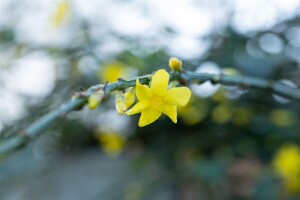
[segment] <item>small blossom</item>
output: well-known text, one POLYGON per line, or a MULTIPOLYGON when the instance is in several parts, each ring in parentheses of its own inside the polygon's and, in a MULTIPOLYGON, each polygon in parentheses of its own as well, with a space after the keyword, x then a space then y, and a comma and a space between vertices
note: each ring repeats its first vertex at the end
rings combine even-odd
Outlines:
POLYGON ((169 60, 169 67, 174 71, 181 71, 182 69, 182 61, 175 57, 171 57, 169 60))
POLYGON ((157 71, 152 77, 150 87, 140 84, 138 78, 136 81, 136 92, 137 98, 139 102, 133 106, 130 110, 125 113, 128 115, 132 115, 137 113, 141 113, 138 125, 142 127, 152 123, 158 119, 163 112, 166 115, 175 123, 177 123, 177 106, 183 106, 187 104, 191 96, 191 92, 189 88, 185 87, 177 87, 167 90, 169 79, 169 75, 166 71, 162 69, 157 71))
POLYGON ((97 108, 102 100, 104 96, 104 91, 102 90, 100 90, 91 95, 88 99, 88 106, 90 110, 93 110, 97 108))

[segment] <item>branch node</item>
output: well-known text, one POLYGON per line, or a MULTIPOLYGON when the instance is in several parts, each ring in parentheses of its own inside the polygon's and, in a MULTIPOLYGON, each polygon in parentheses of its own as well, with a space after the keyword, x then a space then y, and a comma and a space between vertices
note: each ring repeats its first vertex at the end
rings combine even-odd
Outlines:
POLYGON ((221 79, 222 74, 220 75, 213 75, 211 78, 210 82, 214 85, 219 83, 221 79))

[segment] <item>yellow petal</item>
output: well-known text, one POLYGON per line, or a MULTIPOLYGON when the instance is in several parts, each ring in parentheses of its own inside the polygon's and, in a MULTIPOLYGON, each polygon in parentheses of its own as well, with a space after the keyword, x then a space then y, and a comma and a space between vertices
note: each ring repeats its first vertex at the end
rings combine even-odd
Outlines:
POLYGON ((160 111, 166 115, 175 123, 177 123, 177 107, 174 105, 169 105, 165 104, 160 106, 160 111))
POLYGON ((139 102, 132 107, 131 109, 126 112, 127 115, 131 115, 142 112, 148 108, 149 106, 149 102, 147 101, 141 101, 139 102))
POLYGON ((147 100, 151 97, 151 93, 150 88, 145 85, 140 84, 138 78, 136 81, 136 94, 139 101, 147 100))
POLYGON ((177 88, 172 88, 168 90, 166 94, 163 98, 163 101, 167 104, 183 106, 187 104, 191 96, 191 90, 189 88, 185 87, 175 87, 177 88))
POLYGON ((141 127, 145 126, 154 122, 155 121, 160 117, 161 113, 159 110, 155 109, 150 109, 143 111, 139 120, 138 126, 141 127))
POLYGON ((132 87, 129 91, 124 94, 125 99, 126 103, 126 105, 127 109, 131 107, 131 106, 135 101, 135 96, 133 92, 133 91, 132 87))
POLYGON ((160 70, 159 70, 152 76, 151 87, 150 87, 153 94, 160 96, 162 96, 166 93, 169 80, 169 74, 165 71, 167 70, 162 69, 160 70))

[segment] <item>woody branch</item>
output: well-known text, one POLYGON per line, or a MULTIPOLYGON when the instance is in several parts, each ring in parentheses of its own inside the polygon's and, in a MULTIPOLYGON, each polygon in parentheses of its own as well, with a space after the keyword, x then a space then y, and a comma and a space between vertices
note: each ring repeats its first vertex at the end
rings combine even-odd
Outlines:
MULTIPOLYGON (((0 157, 12 153, 21 147, 26 145, 30 140, 35 138, 42 134, 50 126, 58 119, 73 111, 83 107, 87 102, 89 96, 100 90, 104 90, 105 95, 107 95, 111 92, 118 90, 123 90, 136 85, 136 79, 139 79, 140 84, 148 84, 152 75, 147 75, 145 76, 137 77, 127 80, 119 79, 119 81, 105 85, 101 84, 95 85, 91 87, 86 91, 74 94, 75 99, 69 101, 61 106, 57 109, 50 112, 33 123, 15 135, 7 139, 0 141, 0 157)), ((258 78, 242 76, 222 75, 209 74, 192 72, 193 71, 184 71, 182 72, 170 72, 171 80, 177 80, 183 83, 200 84, 204 82, 209 81, 215 84, 246 87, 247 88, 254 88, 263 89, 269 91, 287 98, 293 99, 300 102, 300 90, 272 80, 267 80, 258 78)))

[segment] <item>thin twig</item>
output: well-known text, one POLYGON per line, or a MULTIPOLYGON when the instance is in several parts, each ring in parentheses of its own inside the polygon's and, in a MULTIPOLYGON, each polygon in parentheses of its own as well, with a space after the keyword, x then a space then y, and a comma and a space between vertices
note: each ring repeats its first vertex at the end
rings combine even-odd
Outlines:
MULTIPOLYGON (((27 144, 32 139, 40 135, 54 122, 61 117, 66 115, 70 112, 79 108, 82 108, 87 102, 88 97, 95 92, 101 89, 105 90, 105 94, 108 94, 113 91, 122 90, 136 85, 136 79, 139 79, 139 83, 146 84, 149 82, 151 75, 145 75, 147 76, 138 77, 127 80, 119 79, 119 81, 105 85, 101 84, 90 87, 86 92, 79 93, 75 99, 68 102, 57 109, 47 114, 30 125, 18 134, 1 142, 0 143, 0 157, 8 154, 27 144)), ((277 82, 273 81, 250 77, 240 76, 219 75, 199 73, 187 71, 180 73, 171 73, 171 80, 178 80, 185 83, 195 81, 202 83, 206 81, 211 81, 212 83, 225 85, 249 87, 250 88, 256 88, 268 90, 276 94, 292 99, 300 101, 300 90, 277 82)))

